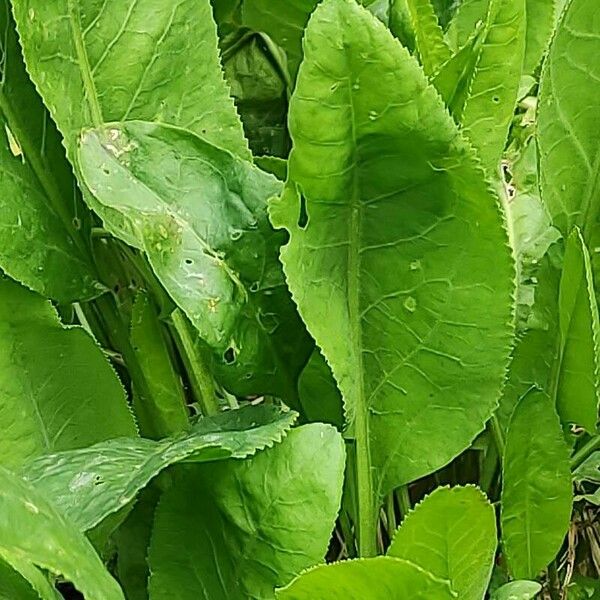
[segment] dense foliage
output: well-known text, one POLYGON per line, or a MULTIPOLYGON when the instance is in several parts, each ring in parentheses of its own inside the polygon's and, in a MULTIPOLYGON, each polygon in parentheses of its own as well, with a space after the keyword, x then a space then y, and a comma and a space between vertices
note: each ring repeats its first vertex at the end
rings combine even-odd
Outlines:
POLYGON ((596 288, 600 259, 600 15, 594 0, 91 0, 1 0, 0 139, 0 599, 191 600, 579 599, 600 597, 600 433, 600 324, 596 288))

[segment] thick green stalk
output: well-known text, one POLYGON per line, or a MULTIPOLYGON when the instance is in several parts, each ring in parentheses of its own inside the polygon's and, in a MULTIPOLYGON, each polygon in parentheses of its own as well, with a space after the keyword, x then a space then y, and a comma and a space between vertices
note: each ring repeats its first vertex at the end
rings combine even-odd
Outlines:
POLYGON ((209 368, 197 343, 197 337, 192 336, 188 319, 180 309, 175 309, 171 316, 174 333, 174 337, 185 365, 194 396, 205 416, 211 415, 220 412, 220 407, 216 395, 215 383, 209 368))

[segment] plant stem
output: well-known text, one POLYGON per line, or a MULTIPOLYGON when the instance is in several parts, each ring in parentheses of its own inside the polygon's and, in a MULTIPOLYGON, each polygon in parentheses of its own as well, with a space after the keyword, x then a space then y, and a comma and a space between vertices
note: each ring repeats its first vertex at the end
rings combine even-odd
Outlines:
POLYGON ((408 487, 409 486, 405 485, 397 489, 395 493, 400 509, 402 520, 404 520, 412 508, 408 487))
POLYGON ((213 378, 195 338, 191 335, 189 323, 187 318, 180 309, 175 309, 171 316, 174 332, 174 336, 187 372, 194 396, 205 416, 214 415, 221 411, 216 396, 216 391, 213 378))
POLYGON ((491 427, 494 440, 499 458, 501 460, 503 459, 505 448, 505 444, 504 433, 501 427, 498 419, 495 413, 491 419, 491 427))
POLYGON ((387 525, 388 535, 391 540, 397 528, 397 522, 396 518, 395 509, 394 492, 390 492, 387 498, 386 505, 387 525))
POLYGON ((573 456, 571 460, 571 467, 573 471, 578 467, 595 451, 600 449, 600 435, 598 435, 593 437, 584 444, 573 456))
POLYGON ((358 534, 358 549, 360 558, 372 557, 377 555, 377 530, 379 518, 372 486, 372 476, 368 444, 368 434, 366 430, 366 415, 357 415, 356 421, 357 431, 357 439, 355 445, 356 456, 355 473, 358 520, 357 526, 358 534))

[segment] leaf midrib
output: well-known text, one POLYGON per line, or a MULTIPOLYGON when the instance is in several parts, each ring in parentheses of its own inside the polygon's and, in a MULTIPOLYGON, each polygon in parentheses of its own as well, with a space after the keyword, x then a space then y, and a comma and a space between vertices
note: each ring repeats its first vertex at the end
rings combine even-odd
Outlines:
POLYGON ((101 126, 104 120, 101 108, 84 41, 79 8, 74 4, 74 0, 67 0, 69 21, 76 53, 81 74, 84 91, 84 95, 90 109, 92 124, 96 127, 101 126))

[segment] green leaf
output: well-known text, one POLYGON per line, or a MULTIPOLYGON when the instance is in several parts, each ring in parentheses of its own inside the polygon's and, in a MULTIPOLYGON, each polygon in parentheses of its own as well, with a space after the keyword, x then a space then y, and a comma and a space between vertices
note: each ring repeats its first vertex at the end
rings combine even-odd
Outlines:
POLYGON ((569 237, 566 245, 560 289, 559 306, 559 314, 561 338, 561 353, 560 372, 558 376, 557 409, 563 423, 574 423, 584 427, 590 434, 595 432, 598 419, 599 394, 600 384, 598 371, 600 359, 600 324, 597 304, 594 291, 589 253, 579 230, 575 229, 569 237))
POLYGON ((150 542, 155 511, 160 496, 157 486, 150 485, 141 491, 138 499, 133 509, 126 519, 113 536, 115 543, 117 555, 116 569, 119 580, 128 600, 148 600, 148 593, 147 586, 149 575, 147 556, 150 542))
POLYGON ((222 370, 228 371, 228 387, 240 395, 266 393, 295 398, 296 379, 312 347, 286 286, 278 254, 284 235, 273 230, 267 217, 267 199, 281 190, 281 184, 275 177, 181 129, 144 122, 128 122, 85 133, 79 153, 80 170, 86 185, 94 195, 106 227, 123 239, 132 238, 144 249, 156 274, 176 303, 182 308, 205 341, 212 347, 222 370), (113 222, 111 215, 118 212, 119 219, 113 222))
POLYGON ((250 157, 240 124, 219 64, 216 29, 209 0, 154 0, 143 2, 127 0, 106 6, 93 0, 57 0, 49 3, 44 0, 14 0, 12 4, 28 70, 64 137, 72 159, 80 130, 107 122, 135 119, 168 123, 186 128, 241 156, 250 157))
POLYGON ((23 475, 83 531, 89 530, 109 515, 129 503, 142 488, 160 472, 172 464, 183 461, 200 462, 230 458, 243 458, 279 441, 295 420, 297 413, 281 410, 269 404, 258 407, 249 407, 200 419, 187 434, 158 441, 131 438, 111 440, 78 450, 41 457, 24 466, 23 475))
POLYGON ((369 559, 346 561, 317 567, 303 574, 288 586, 276 593, 277 600, 379 600, 384 598, 388 600, 450 600, 457 597, 451 591, 448 583, 437 578, 408 561, 389 557, 378 557, 369 559))
POLYGON ((344 468, 344 445, 341 435, 329 425, 310 424, 291 431, 282 443, 243 461, 226 461, 187 469, 181 478, 163 495, 157 510, 149 556, 151 574, 149 586, 151 600, 164 600, 172 598, 173 589, 178 589, 180 600, 238 600, 274 598, 274 588, 286 584, 304 569, 323 560, 340 505, 344 468), (179 552, 182 545, 186 548, 184 556, 179 552))
MULTIPOLYGON (((63 576, 74 584, 80 592, 90 599, 115 600, 125 600, 117 583, 109 574, 85 537, 50 504, 39 492, 5 469, 0 466, 0 552, 0 556, 29 580, 35 571, 42 576, 36 567, 47 570, 54 574, 63 576)), ((48 598, 47 591, 35 588, 43 597, 48 598)))
POLYGON ((120 381, 94 340, 80 327, 64 328, 50 302, 16 283, 5 278, 0 280, 0 396, 0 426, 3 433, 0 442, 0 464, 11 467, 20 466, 25 461, 50 452, 83 447, 107 439, 122 436, 136 436, 136 430, 120 381))
POLYGON ((564 439, 560 423, 554 409, 552 400, 543 392, 532 390, 524 396, 517 406, 512 416, 506 437, 506 446, 503 461, 503 485, 501 503, 502 544, 512 578, 534 579, 556 555, 568 530, 573 500, 569 456, 569 450, 564 439))
POLYGON ((525 48, 525 0, 491 0, 486 20, 484 37, 479 48, 479 55, 473 73, 464 107, 458 118, 464 129, 466 134, 479 152, 483 164, 492 175, 497 172, 516 105, 525 48))
POLYGON ((302 44, 302 36, 310 15, 318 3, 318 0, 288 0, 284 2, 275 4, 270 0, 244 0, 242 11, 242 21, 244 25, 252 29, 266 33, 270 38, 284 50, 287 58, 287 68, 291 81, 295 80, 298 69, 303 57, 302 44))
POLYGON ((474 156, 415 61, 374 17, 350 0, 326 0, 316 9, 305 35, 305 57, 291 104, 290 123, 294 146, 289 161, 289 176, 283 196, 272 204, 272 222, 289 230, 290 242, 280 252, 289 285, 304 320, 331 367, 344 399, 349 436, 356 438, 358 470, 367 479, 359 485, 364 502, 378 502, 389 490, 439 469, 468 446, 484 426, 497 404, 510 345, 514 270, 498 199, 491 193, 474 156))
POLYGON ((451 52, 445 40, 443 32, 438 22, 437 17, 430 0, 406 0, 407 5, 415 37, 417 51, 424 70, 427 75, 435 73, 439 68, 443 64, 451 58, 451 52))
POLYGON ((453 48, 457 51, 467 43, 479 23, 485 23, 487 13, 488 15, 491 0, 461 0, 456 11, 449 24, 447 30, 447 38, 453 48))
POLYGON ((310 359, 302 372, 298 383, 300 403, 307 420, 313 422, 327 422, 342 430, 344 421, 343 410, 343 401, 330 368, 321 353, 315 348, 310 359))
POLYGON ((25 70, 8 0, 1 0, 0 5, 0 29, 3 33, 0 43, 0 180, 0 191, 3 201, 0 217, 0 269, 37 292, 61 302, 88 299, 99 294, 103 288, 98 284, 90 253, 78 228, 83 224, 75 217, 82 212, 81 202, 73 192, 73 176, 65 157, 60 138, 25 70))
POLYGON ((548 208, 554 223, 566 237, 574 226, 579 226, 588 245, 592 231, 596 227, 600 208, 600 192, 598 174, 600 162, 600 147, 597 142, 600 135, 600 122, 597 118, 600 74, 600 63, 595 59, 600 50, 600 24, 596 18, 598 5, 594 0, 571 0, 559 24, 543 68, 540 85, 537 136, 540 153, 540 181, 543 201, 548 208))
POLYGON ((483 23, 479 23, 473 34, 467 41, 447 62, 442 65, 438 71, 432 78, 432 82, 442 97, 451 114, 459 120, 468 97, 475 67, 479 57, 480 49, 485 30, 483 23))
POLYGON ((541 590, 542 586, 537 582, 533 581, 520 580, 511 582, 504 585, 494 592, 491 600, 533 600, 541 590))
POLYGON ((188 428, 188 413, 184 391, 179 375, 175 372, 167 344, 167 339, 162 329, 152 297, 141 291, 136 298, 131 317, 131 345, 144 376, 149 392, 147 398, 141 390, 134 390, 134 407, 143 436, 156 439, 180 432, 188 428))
POLYGON ((438 488, 421 502, 405 519, 395 535, 386 555, 409 561, 438 577, 449 581, 452 588, 461 600, 481 600, 485 595, 492 572, 497 544, 495 511, 483 493, 478 488, 469 487, 438 488))
MULTIPOLYGON (((0 560, 0 600, 39 600, 40 596, 24 578, 5 562, 0 560)), ((58 595, 54 598, 58 600, 58 595)))
POLYGON ((526 45, 523 69, 523 73, 527 75, 534 73, 541 61, 548 47, 554 28, 555 22, 556 0, 526 0, 527 29, 526 36, 526 45))
POLYGON ((227 48, 222 42, 224 72, 240 115, 251 150, 255 155, 272 154, 279 156, 287 156, 289 149, 289 138, 286 125, 288 92, 286 74, 282 72, 276 58, 282 53, 270 43, 269 47, 261 34, 250 35, 247 29, 241 28, 229 43, 227 48))

